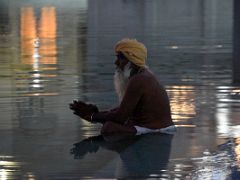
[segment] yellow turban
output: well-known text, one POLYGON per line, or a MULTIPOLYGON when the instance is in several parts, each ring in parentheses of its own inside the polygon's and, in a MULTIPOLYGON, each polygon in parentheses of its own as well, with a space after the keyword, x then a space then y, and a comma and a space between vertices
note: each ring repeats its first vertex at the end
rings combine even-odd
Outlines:
POLYGON ((123 39, 118 42, 117 43, 115 47, 115 52, 118 53, 122 52, 124 56, 130 61, 136 65, 140 67, 144 67, 145 66, 145 62, 147 57, 147 50, 143 43, 138 42, 136 39, 123 39))

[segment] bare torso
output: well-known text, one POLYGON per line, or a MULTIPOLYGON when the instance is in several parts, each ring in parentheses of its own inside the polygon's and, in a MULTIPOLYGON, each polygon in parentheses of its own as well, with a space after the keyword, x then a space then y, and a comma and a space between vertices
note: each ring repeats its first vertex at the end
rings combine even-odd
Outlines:
POLYGON ((171 115, 169 99, 166 91, 162 85, 158 81, 154 75, 147 69, 144 69, 143 71, 137 74, 133 75, 130 79, 124 96, 119 108, 115 109, 114 111, 104 112, 96 114, 95 119, 99 121, 100 120, 118 122, 118 123, 135 125, 153 129, 163 128, 168 126, 173 125, 171 115))

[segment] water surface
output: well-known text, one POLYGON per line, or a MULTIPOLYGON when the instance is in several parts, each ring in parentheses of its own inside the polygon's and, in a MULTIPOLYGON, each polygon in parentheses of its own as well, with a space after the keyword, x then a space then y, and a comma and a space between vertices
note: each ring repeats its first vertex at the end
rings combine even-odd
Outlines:
POLYGON ((112 1, 83 0, 55 1, 47 0, 14 1, 0 0, 0 107, 1 111, 0 126, 0 179, 38 179, 131 178, 144 179, 148 178, 177 179, 239 179, 240 155, 240 126, 239 122, 240 112, 240 86, 236 82, 238 71, 236 57, 232 55, 234 50, 239 49, 232 40, 237 32, 233 25, 237 16, 233 16, 233 1, 221 1, 183 0, 179 2, 175 0, 167 1, 163 0, 135 1, 116 0, 112 1), (68 103, 77 98, 89 102, 95 103, 102 109, 111 108, 117 105, 117 98, 113 86, 114 63, 115 58, 113 48, 115 43, 124 37, 136 38, 146 44, 148 51, 148 58, 147 62, 150 68, 165 86, 170 98, 173 119, 178 128, 176 135, 151 134, 135 137, 107 137, 99 136, 100 125, 92 125, 74 116, 68 108, 68 103))

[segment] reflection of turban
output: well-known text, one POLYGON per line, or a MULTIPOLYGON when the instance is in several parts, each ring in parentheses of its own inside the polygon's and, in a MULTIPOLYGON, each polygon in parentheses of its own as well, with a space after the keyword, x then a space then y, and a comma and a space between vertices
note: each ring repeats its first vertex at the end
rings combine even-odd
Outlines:
POLYGON ((115 52, 118 53, 122 52, 124 56, 130 61, 136 65, 140 67, 144 67, 145 66, 145 62, 147 57, 147 50, 145 46, 141 43, 139 42, 135 39, 123 39, 117 43, 115 47, 115 52))

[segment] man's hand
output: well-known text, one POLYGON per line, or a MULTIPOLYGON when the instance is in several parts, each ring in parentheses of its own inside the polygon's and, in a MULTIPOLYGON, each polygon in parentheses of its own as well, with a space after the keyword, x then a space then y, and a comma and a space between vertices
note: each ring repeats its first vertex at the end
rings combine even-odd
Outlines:
POLYGON ((73 102, 69 104, 69 108, 74 111, 73 113, 88 121, 91 121, 91 116, 93 113, 97 113, 98 111, 98 109, 96 105, 91 104, 87 104, 81 101, 74 100, 73 102))

